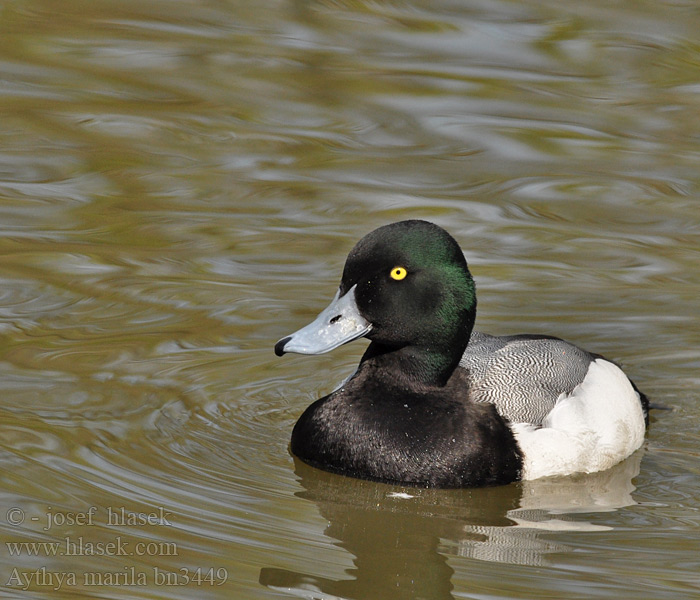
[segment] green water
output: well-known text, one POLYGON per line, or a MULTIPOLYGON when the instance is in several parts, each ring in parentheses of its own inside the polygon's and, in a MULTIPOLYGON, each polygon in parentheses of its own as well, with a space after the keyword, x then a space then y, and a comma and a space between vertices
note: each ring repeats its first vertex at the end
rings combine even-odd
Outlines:
POLYGON ((390 599, 595 598, 680 599, 700 596, 700 324, 697 298, 700 288, 700 12, 695 2, 511 2, 507 1, 283 2, 164 0, 18 0, 0 3, 0 594, 4 598, 315 598, 390 599), (558 335, 618 361, 656 404, 645 448, 617 467, 601 474, 480 490, 445 491, 404 489, 332 476, 295 463, 287 448, 292 426, 304 408, 352 371, 366 343, 358 342, 321 357, 274 357, 273 342, 308 322, 333 297, 346 254, 360 237, 378 225, 404 218, 428 218, 449 229, 464 248, 479 290, 478 329, 494 333, 535 332, 558 335))

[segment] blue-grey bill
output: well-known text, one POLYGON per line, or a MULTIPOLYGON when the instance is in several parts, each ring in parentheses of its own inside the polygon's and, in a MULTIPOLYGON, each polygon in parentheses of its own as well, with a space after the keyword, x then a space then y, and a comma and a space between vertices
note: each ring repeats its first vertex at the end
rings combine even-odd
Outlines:
POLYGON ((355 296, 355 285, 347 293, 341 296, 339 291, 327 308, 323 310, 313 322, 294 333, 278 341, 275 347, 275 352, 279 357, 288 352, 304 354, 320 354, 328 352, 344 344, 367 334, 371 329, 371 323, 362 317, 357 306, 355 296))

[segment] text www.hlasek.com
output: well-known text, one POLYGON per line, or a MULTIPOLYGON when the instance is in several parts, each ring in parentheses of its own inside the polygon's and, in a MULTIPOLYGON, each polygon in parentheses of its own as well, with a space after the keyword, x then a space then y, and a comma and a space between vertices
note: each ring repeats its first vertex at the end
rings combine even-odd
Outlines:
POLYGON ((23 541, 5 542, 9 556, 159 556, 178 556, 177 544, 173 542, 138 542, 132 545, 117 535, 112 542, 93 542, 84 540, 83 535, 76 538, 65 537, 63 541, 49 542, 33 542, 23 541))

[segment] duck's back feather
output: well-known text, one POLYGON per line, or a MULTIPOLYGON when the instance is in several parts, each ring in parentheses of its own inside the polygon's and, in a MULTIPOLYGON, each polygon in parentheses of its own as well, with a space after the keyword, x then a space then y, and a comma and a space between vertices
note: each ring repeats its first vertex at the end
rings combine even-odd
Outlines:
POLYGON ((459 366, 469 371, 470 390, 472 399, 478 402, 488 402, 494 404, 500 413, 512 422, 524 422, 541 425, 560 397, 569 395, 584 379, 591 363, 597 357, 559 338, 530 335, 494 336, 474 331, 459 366))

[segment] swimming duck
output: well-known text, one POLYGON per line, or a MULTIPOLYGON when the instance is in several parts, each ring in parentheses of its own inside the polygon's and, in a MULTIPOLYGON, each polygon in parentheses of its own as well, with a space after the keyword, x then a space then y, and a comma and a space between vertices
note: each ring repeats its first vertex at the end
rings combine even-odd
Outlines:
POLYGON ((494 336, 473 331, 476 312, 475 286, 460 245, 443 228, 425 221, 407 220, 380 227, 362 238, 348 254, 338 291, 329 306, 309 325, 278 341, 274 350, 279 357, 285 353, 320 354, 363 336, 371 341, 355 373, 331 393, 308 406, 292 431, 291 450, 299 459, 321 469, 363 479, 427 487, 470 487, 502 484, 541 477, 605 470, 627 457, 643 444, 648 412, 648 401, 615 363, 558 338, 541 335, 494 336))

